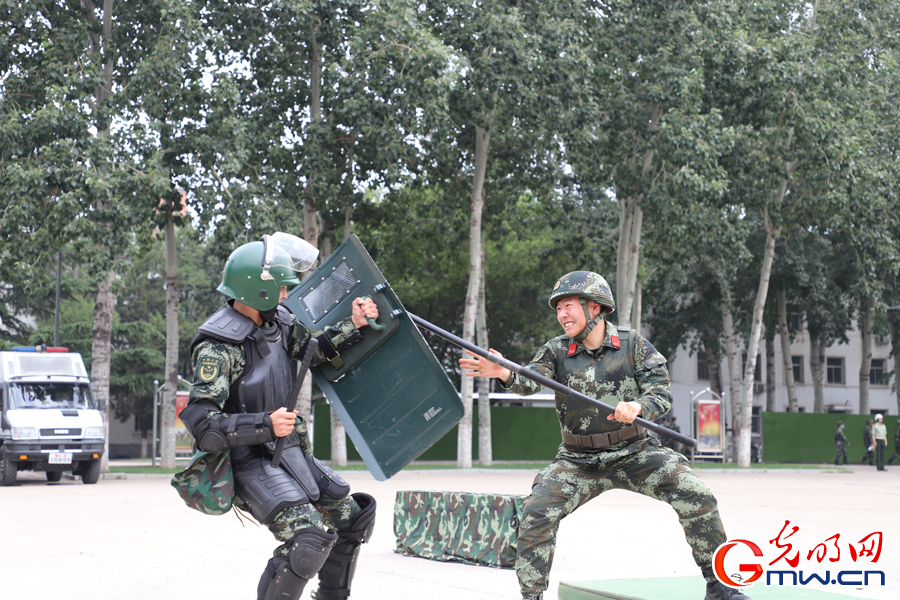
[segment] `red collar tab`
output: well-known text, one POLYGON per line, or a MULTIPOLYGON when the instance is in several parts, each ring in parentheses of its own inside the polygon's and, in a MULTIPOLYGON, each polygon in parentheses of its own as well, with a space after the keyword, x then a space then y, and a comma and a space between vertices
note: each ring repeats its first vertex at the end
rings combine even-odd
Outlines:
POLYGON ((619 349, 620 347, 620 343, 618 335, 611 335, 610 338, 611 343, 614 348, 619 349))
POLYGON ((572 356, 575 355, 577 349, 577 345, 575 342, 571 342, 568 348, 568 356, 572 356))

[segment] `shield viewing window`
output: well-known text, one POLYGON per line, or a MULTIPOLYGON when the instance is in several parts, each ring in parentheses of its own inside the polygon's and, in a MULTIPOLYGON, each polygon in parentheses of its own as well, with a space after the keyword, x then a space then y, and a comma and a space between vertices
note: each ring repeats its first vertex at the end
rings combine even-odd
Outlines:
MULTIPOLYGON (((313 287, 301 298, 304 308, 309 314, 313 323, 317 323, 351 294, 360 282, 353 269, 345 262, 341 262, 326 276, 321 276, 321 281, 313 287)), ((318 271, 314 276, 319 276, 318 271)))

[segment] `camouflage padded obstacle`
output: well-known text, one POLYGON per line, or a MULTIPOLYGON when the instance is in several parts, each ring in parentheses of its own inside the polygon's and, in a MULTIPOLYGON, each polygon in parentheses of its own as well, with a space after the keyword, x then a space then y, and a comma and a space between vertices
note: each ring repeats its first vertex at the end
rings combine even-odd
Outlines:
POLYGON ((402 491, 397 493, 394 511, 394 530, 397 541, 396 553, 435 560, 510 569, 515 566, 517 531, 522 511, 522 496, 455 492, 402 491))
POLYGON ((233 476, 229 453, 210 453, 201 451, 194 456, 186 469, 172 477, 171 484, 189 507, 209 515, 223 515, 231 509, 235 495, 233 476))

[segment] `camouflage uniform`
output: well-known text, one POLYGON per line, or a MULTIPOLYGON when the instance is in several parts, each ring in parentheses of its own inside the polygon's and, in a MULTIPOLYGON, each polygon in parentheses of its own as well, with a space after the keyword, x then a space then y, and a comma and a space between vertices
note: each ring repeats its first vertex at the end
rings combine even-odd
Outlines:
POLYGON ((888 459, 887 464, 891 464, 894 459, 900 457, 900 419, 897 420, 894 436, 895 453, 888 459))
MULTIPOLYGON (((711 562, 715 549, 727 540, 714 497, 708 487, 696 476, 683 456, 662 445, 659 440, 644 434, 597 450, 562 444, 554 461, 536 475, 531 494, 524 500, 523 517, 519 527, 516 569, 523 598, 539 598, 546 589, 560 520, 602 492, 615 488, 633 491, 668 503, 677 513, 696 562, 708 582, 716 582, 711 562)), ((634 401, 641 405, 641 416, 647 420, 660 418, 671 409, 670 381, 664 358, 647 340, 635 332, 622 331, 606 321, 606 336, 601 348, 593 351, 563 335, 551 340, 540 348, 528 368, 610 405, 623 401, 634 401), (631 356, 624 350, 633 346, 631 356)), ((627 424, 608 420, 606 413, 592 406, 556 392, 556 408, 563 433, 585 435, 621 430, 627 424)), ((505 387, 521 396, 539 392, 541 385, 513 373, 505 387)))
POLYGON ((869 465, 874 465, 874 456, 875 458, 874 446, 872 442, 872 421, 870 418, 866 423, 863 434, 863 446, 866 452, 862 458, 861 463, 868 462, 869 465))
POLYGON ((843 431, 843 423, 841 423, 835 433, 834 437, 836 453, 835 458, 835 464, 838 465, 842 456, 843 458, 843 463, 848 464, 848 457, 846 447, 849 443, 843 431))
MULTIPOLYGON (((215 339, 208 338, 197 343, 192 351, 192 361, 195 379, 190 388, 189 404, 200 402, 211 402, 223 411, 229 396, 231 385, 243 375, 245 362, 243 345, 226 343, 215 339)), ((281 511, 267 527, 282 544, 273 553, 275 557, 287 557, 290 542, 298 530, 311 527, 325 531, 330 529, 338 532, 347 531, 360 509, 355 499, 351 496, 338 500, 323 495, 317 502, 289 507, 281 511)), ((357 341, 361 336, 348 318, 326 332, 334 347, 340 349, 357 341)), ((311 333, 302 325, 294 321, 288 337, 288 353, 292 358, 300 359, 311 333)), ((295 430, 300 438, 300 447, 307 455, 313 452, 306 421, 298 415, 295 430)), ((234 500, 235 505, 249 513, 248 507, 236 496, 234 500)), ((326 359, 319 349, 313 363, 319 363, 326 359)), ((339 535, 336 546, 346 542, 346 538, 339 535)), ((210 412, 209 417, 217 413, 210 412)))

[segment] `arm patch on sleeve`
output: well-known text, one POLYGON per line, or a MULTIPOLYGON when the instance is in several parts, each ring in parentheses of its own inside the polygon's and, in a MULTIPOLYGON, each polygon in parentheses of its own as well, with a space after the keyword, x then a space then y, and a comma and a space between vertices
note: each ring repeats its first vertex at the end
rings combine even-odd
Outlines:
POLYGON ((208 383, 214 380, 219 374, 222 359, 214 356, 201 356, 198 372, 198 376, 201 381, 205 383, 208 383))

